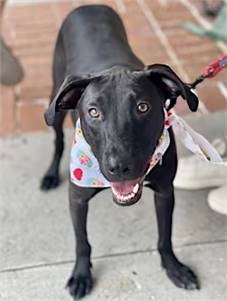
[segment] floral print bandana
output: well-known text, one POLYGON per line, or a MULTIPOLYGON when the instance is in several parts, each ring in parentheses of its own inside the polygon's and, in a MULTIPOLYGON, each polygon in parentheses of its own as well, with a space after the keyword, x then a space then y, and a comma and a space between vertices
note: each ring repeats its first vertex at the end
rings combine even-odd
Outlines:
MULTIPOLYGON (((164 109, 165 117, 165 124, 163 132, 159 140, 159 143, 152 155, 151 153, 150 165, 147 174, 155 167, 157 163, 161 164, 162 160, 161 160, 170 143, 170 139, 168 129, 171 125, 177 138, 192 152, 201 159, 214 164, 219 164, 227 166, 227 162, 224 162, 213 146, 201 135, 195 131, 181 118, 172 111, 168 112, 164 109)), ((71 181, 76 185, 82 187, 110 187, 110 184, 100 171, 99 164, 92 151, 89 145, 86 141, 83 135, 79 118, 76 124, 76 128, 71 151, 70 172, 71 181)))

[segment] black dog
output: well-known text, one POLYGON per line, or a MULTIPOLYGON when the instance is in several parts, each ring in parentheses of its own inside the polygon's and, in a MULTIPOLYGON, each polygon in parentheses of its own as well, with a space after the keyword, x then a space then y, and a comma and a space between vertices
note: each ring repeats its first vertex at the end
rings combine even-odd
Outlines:
MULTIPOLYGON (((190 90, 189 86, 182 82, 178 76, 166 65, 157 64, 145 67, 132 51, 129 45, 124 27, 120 18, 111 8, 103 5, 92 5, 78 8, 69 14, 62 25, 56 44, 53 68, 54 83, 51 103, 45 115, 47 124, 53 126, 56 133, 55 152, 53 161, 42 182, 42 188, 47 190, 56 187, 59 182, 59 165, 63 150, 63 134, 62 125, 67 110, 78 110, 84 135, 99 163, 102 173, 111 184, 114 201, 121 205, 130 205, 138 201, 142 195, 143 182, 148 166, 148 162, 156 147, 164 127, 164 109, 167 98, 170 106, 174 105, 178 96, 182 96, 192 111, 196 111, 198 106, 198 99, 190 90), (130 197, 122 198, 122 196, 129 195, 130 191, 130 197)), ((178 287, 189 289, 195 289, 199 287, 197 279, 193 272, 186 266, 179 262, 173 251, 171 242, 172 220, 174 205, 174 197, 173 180, 175 176, 177 165, 177 157, 173 132, 170 127, 169 131, 171 143, 162 160, 162 164, 158 164, 146 177, 149 187, 155 191, 155 202, 159 234, 158 249, 160 253, 162 265, 165 269, 168 276, 178 287)), ((70 294, 75 298, 80 298, 89 292, 92 287, 91 264, 91 247, 87 239, 86 225, 88 206, 88 201, 102 189, 90 188, 82 188, 70 183, 70 207, 76 239, 76 263, 68 284, 70 294)))

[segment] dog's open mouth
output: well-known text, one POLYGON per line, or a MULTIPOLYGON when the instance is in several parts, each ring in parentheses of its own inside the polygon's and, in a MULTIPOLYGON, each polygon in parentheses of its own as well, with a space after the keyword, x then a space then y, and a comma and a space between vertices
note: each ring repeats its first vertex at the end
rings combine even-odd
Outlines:
POLYGON ((113 195, 113 198, 116 203, 123 206, 128 206, 136 203, 140 198, 142 194, 143 185, 143 181, 144 177, 141 177, 134 180, 118 182, 110 182, 113 195))

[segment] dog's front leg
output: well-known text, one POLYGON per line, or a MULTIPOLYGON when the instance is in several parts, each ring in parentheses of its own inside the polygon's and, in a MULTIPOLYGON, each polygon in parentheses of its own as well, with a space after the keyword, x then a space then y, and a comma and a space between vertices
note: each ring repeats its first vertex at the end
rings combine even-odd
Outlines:
POLYGON ((53 126, 55 134, 55 142, 54 147, 55 145, 54 154, 51 163, 47 171, 41 181, 41 183, 40 188, 45 191, 56 188, 59 184, 60 181, 59 176, 59 169, 60 163, 64 149, 64 141, 63 124, 66 114, 65 112, 58 112, 55 118, 55 122, 53 126))
POLYGON ((166 271, 167 275, 176 286, 190 290, 199 288, 199 286, 197 278, 193 271, 188 267, 180 262, 176 257, 173 250, 172 245, 171 239, 172 233, 172 219, 174 207, 174 191, 173 187, 168 188, 170 189, 161 190, 155 192, 155 204, 158 226, 159 237, 158 244, 158 248, 161 258, 162 265, 166 271))
POLYGON ((69 198, 70 200, 70 211, 73 224, 76 241, 76 262, 71 276, 67 283, 67 287, 71 295, 74 299, 78 299, 86 295, 91 290, 92 286, 91 263, 90 256, 91 258, 91 247, 88 241, 87 234, 86 223, 87 225, 88 202, 91 198, 97 191, 97 189, 86 188, 82 188, 78 187, 71 183, 70 184, 69 198))

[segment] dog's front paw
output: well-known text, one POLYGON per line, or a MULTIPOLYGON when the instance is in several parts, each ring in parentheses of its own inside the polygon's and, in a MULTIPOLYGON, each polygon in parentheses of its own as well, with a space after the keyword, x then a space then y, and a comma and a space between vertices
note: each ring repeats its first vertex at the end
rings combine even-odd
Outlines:
POLYGON ((67 283, 66 287, 68 288, 70 295, 75 299, 73 300, 79 299, 83 297, 88 294, 91 290, 93 285, 92 277, 90 273, 87 275, 79 275, 70 277, 70 278, 67 283))
POLYGON ((41 181, 40 189, 44 191, 51 190, 49 189, 54 189, 58 186, 60 182, 59 175, 57 174, 46 174, 41 181))
POLYGON ((173 265, 171 265, 171 268, 167 268, 166 266, 166 271, 167 275, 170 279, 177 287, 182 288, 189 290, 192 290, 199 289, 199 283, 197 277, 193 271, 188 267, 179 262, 177 262, 173 265))
POLYGON ((79 299, 83 297, 89 293, 91 291, 93 284, 91 272, 91 267, 92 265, 90 261, 89 257, 78 257, 71 276, 68 281, 66 285, 66 287, 69 291, 70 295, 75 299, 73 300, 79 299))

